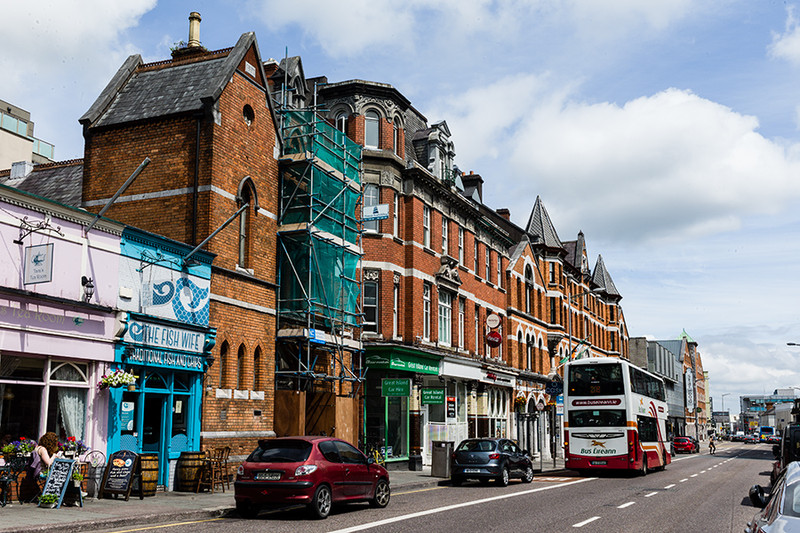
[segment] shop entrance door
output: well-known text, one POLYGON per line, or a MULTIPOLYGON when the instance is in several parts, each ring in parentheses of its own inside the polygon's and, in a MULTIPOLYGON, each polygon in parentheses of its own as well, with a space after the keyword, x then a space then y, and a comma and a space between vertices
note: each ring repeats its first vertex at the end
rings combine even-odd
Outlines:
POLYGON ((167 433, 167 428, 165 427, 167 398, 166 395, 159 394, 147 393, 145 396, 143 416, 142 437, 142 453, 154 453, 159 455, 159 475, 158 484, 162 485, 166 485, 167 475, 166 470, 169 466, 165 452, 165 446, 164 437, 167 433))

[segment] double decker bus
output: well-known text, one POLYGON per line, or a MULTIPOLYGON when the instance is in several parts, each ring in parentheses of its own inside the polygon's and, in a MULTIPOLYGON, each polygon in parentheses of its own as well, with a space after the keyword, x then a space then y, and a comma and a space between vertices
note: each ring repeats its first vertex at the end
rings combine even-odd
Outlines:
POLYGON ((667 407, 664 380, 622 359, 603 357, 566 362, 564 373, 565 445, 565 467, 580 471, 596 469, 620 469, 637 471, 644 474, 653 469, 663 470, 671 461, 670 448, 666 433, 667 407))

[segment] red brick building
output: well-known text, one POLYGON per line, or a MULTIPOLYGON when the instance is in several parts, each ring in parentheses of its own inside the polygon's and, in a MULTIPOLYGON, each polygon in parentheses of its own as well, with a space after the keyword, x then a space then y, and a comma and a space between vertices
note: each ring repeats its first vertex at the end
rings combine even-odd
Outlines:
MULTIPOLYGON (((213 362, 205 377, 201 447, 231 446, 233 457, 251 452, 257 439, 273 433, 276 290, 276 252, 278 164, 281 142, 261 57, 254 33, 243 34, 233 48, 213 52, 200 47, 194 25, 188 47, 175 51, 171 59, 145 65, 139 55, 129 57, 82 119, 85 139, 83 206, 94 211, 103 207, 145 157, 151 162, 107 212, 108 217, 196 246, 210 238, 203 248, 217 255, 211 277, 210 322, 218 330, 213 362)), ((144 413, 157 423, 160 413, 144 413)), ((199 16, 189 18, 199 26, 199 16)))

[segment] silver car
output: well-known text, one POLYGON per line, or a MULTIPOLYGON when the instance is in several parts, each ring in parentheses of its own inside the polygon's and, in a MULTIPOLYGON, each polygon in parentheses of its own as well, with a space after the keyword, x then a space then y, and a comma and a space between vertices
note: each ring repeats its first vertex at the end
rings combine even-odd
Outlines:
POLYGON ((791 531, 800 531, 800 462, 790 462, 778 478, 768 495, 761 486, 755 485, 750 490, 750 499, 753 504, 761 509, 745 527, 745 533, 754 533, 758 532, 771 533, 783 533, 791 531))

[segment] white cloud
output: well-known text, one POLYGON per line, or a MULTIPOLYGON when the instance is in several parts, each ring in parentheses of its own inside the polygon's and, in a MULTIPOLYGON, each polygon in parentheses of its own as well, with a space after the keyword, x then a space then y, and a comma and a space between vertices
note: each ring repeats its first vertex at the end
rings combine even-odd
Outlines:
POLYGON ((587 104, 566 99, 546 101, 534 109, 508 139, 516 188, 512 197, 521 198, 542 194, 551 214, 558 211, 561 223, 576 230, 579 224, 602 237, 638 240, 667 236, 678 237, 709 234, 738 227, 742 215, 776 212, 800 196, 800 185, 795 178, 800 167, 786 149, 766 139, 757 132, 758 121, 686 91, 670 89, 648 97, 640 97, 621 106, 608 103, 587 104))
POLYGON ((800 25, 798 25, 798 21, 794 16, 794 6, 788 6, 784 32, 780 34, 773 32, 773 40, 768 48, 768 52, 771 57, 785 60, 795 65, 800 65, 800 25))

